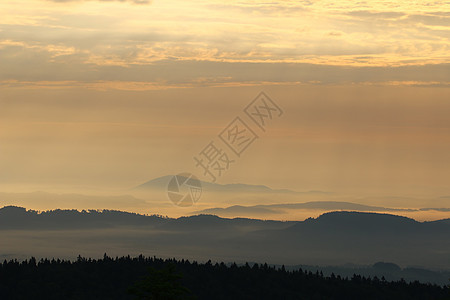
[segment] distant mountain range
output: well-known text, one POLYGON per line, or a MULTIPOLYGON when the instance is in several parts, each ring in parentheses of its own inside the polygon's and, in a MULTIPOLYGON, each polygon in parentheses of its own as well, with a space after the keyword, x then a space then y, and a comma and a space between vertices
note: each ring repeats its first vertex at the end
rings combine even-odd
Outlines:
MULTIPOLYGON (((223 192, 246 193, 273 193, 296 194, 329 194, 326 192, 318 191, 298 192, 287 189, 273 189, 267 186, 263 185, 255 185, 238 183, 232 184, 221 184, 208 182, 204 181, 200 181, 203 190, 209 192, 223 192)), ((156 190, 166 190, 169 182, 173 175, 168 175, 153 179, 142 184, 132 189, 137 191, 156 190)))
POLYGON ((254 228, 267 229, 284 228, 297 222, 264 221, 255 219, 234 218, 233 220, 221 218, 213 215, 201 215, 188 217, 170 218, 158 215, 145 215, 114 210, 61 210, 61 209, 39 212, 21 207, 13 206, 7 206, 0 209, 0 230, 15 229, 43 229, 58 230, 63 229, 114 228, 126 226, 149 228, 150 229, 198 229, 223 228, 239 226, 244 227, 248 226, 254 228), (204 227, 207 222, 208 226, 204 227), (271 224, 274 226, 267 226, 271 224))
POLYGON ((7 206, 0 209, 0 230, 11 229, 29 229, 33 230, 40 229, 48 229, 52 230, 69 229, 102 228, 110 228, 124 226, 151 226, 163 223, 166 219, 158 215, 149 216, 138 214, 113 210, 85 210, 81 211, 75 210, 61 210, 61 209, 39 212, 32 210, 27 210, 23 207, 7 206))
POLYGON ((428 222, 419 222, 409 218, 386 214, 354 212, 332 212, 324 214, 317 218, 298 222, 267 221, 242 218, 228 219, 210 215, 201 215, 177 218, 167 218, 160 216, 149 216, 109 210, 95 211, 56 210, 39 213, 18 207, 5 207, 0 210, 0 237, 3 245, 0 253, 0 257, 41 255, 50 256, 69 256, 76 257, 79 253, 92 255, 107 252, 117 255, 126 255, 136 253, 143 253, 193 259, 206 259, 232 261, 254 261, 278 264, 296 264, 337 265, 346 263, 369 264, 379 261, 391 261, 403 266, 418 266, 450 270, 450 219, 428 222))
POLYGON ((223 216, 253 215, 270 214, 278 214, 283 213, 289 210, 320 210, 324 211, 331 210, 341 210, 367 212, 403 212, 426 211, 431 211, 431 210, 443 212, 450 212, 450 208, 423 208, 417 209, 395 208, 391 208, 366 205, 348 202, 336 201, 311 201, 313 202, 279 204, 261 205, 247 206, 235 205, 224 208, 210 208, 194 212, 193 215, 198 214, 213 214, 223 216))
POLYGON ((131 195, 101 195, 89 195, 70 193, 55 193, 36 191, 37 192, 19 193, 10 193, 0 192, 0 205, 6 206, 9 205, 14 205, 28 207, 34 207, 38 206, 52 208, 76 208, 101 208, 108 207, 109 209, 124 210, 130 210, 130 208, 141 209, 148 207, 145 200, 139 199, 131 195))

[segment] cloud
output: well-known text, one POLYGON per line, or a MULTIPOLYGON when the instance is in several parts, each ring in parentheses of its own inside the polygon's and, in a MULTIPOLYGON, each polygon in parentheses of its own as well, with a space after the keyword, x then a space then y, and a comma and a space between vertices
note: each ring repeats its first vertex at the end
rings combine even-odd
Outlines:
POLYGON ((80 2, 89 1, 108 2, 128 2, 136 4, 149 4, 152 2, 149 0, 47 0, 49 1, 61 3, 72 2, 80 2))
POLYGON ((342 32, 330 31, 332 32, 330 32, 326 35, 331 36, 342 36, 343 35, 342 32))
POLYGON ((280 3, 273 4, 271 3, 260 3, 256 4, 250 3, 242 3, 224 4, 212 4, 207 6, 214 10, 228 10, 247 14, 258 13, 266 15, 274 14, 281 15, 290 15, 304 12, 309 9, 303 4, 299 3, 291 3, 288 5, 280 3))
MULTIPOLYGON (((91 82, 114 81, 135 82, 154 82, 160 80, 182 85, 204 84, 203 77, 211 84, 231 84, 239 79, 244 84, 259 82, 316 82, 329 83, 363 81, 430 84, 447 84, 449 55, 447 14, 436 12, 436 6, 421 12, 393 7, 356 7, 348 1, 341 2, 336 9, 317 2, 286 1, 281 3, 257 3, 253 1, 234 2, 226 5, 217 0, 203 2, 193 8, 191 4, 178 0, 177 5, 143 7, 135 5, 112 5, 106 10, 94 0, 47 0, 47 8, 42 10, 36 5, 36 13, 18 12, 19 4, 5 3, 5 14, 10 17, 0 25, 0 80, 37 81, 44 82, 54 80, 91 82), (86 5, 78 6, 54 5, 55 1, 80 3, 84 1, 86 5), (405 72, 408 66, 413 67, 412 73, 405 72)), ((97 0, 118 3, 123 2, 140 4, 152 2, 140 0, 97 0)), ((153 88, 145 85, 144 89, 153 88)))
POLYGON ((383 12, 379 12, 360 10, 362 11, 352 11, 347 13, 348 15, 364 19, 376 19, 391 20, 395 20, 404 16, 405 16, 405 14, 400 12, 391 12, 387 11, 383 12))
POLYGON ((123 54, 114 52, 103 54, 90 51, 80 51, 72 47, 64 47, 60 45, 47 45, 31 44, 9 41, 0 43, 0 80, 9 85, 17 86, 19 82, 27 86, 32 86, 32 81, 37 81, 37 85, 49 88, 58 87, 48 83, 52 81, 67 81, 64 86, 84 86, 90 88, 111 89, 127 89, 144 90, 199 86, 228 86, 232 85, 283 84, 318 81, 323 84, 358 83, 372 82, 376 84, 403 85, 429 86, 448 85, 448 64, 405 65, 396 67, 388 66, 370 66, 371 56, 337 56, 313 57, 297 62, 253 60, 244 60, 238 56, 234 60, 231 54, 218 60, 215 52, 204 53, 206 59, 200 60, 200 53, 187 55, 188 53, 164 43, 152 49, 120 48, 123 54), (362 66, 349 68, 359 60, 362 66), (156 51, 162 45, 166 45, 167 49, 156 51))
POLYGON ((425 25, 438 26, 448 27, 448 25, 450 22, 450 16, 446 15, 436 14, 416 14, 408 16, 408 19, 413 23, 420 23, 425 25))

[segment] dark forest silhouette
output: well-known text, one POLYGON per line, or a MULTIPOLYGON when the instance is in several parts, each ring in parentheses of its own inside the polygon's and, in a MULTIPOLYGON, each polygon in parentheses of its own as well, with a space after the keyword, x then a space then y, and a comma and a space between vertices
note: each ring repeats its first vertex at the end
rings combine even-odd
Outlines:
POLYGON ((223 263, 200 263, 184 260, 149 258, 141 256, 133 258, 129 257, 111 258, 106 255, 101 259, 87 259, 80 256, 74 261, 55 259, 42 259, 38 261, 34 258, 20 262, 16 260, 5 261, 0 266, 0 299, 180 299, 450 299, 450 288, 416 282, 408 283, 404 280, 389 282, 382 278, 354 275, 350 278, 342 278, 333 274, 326 276, 318 272, 304 271, 300 269, 289 271, 283 267, 277 268, 266 265, 248 264, 239 266, 235 264, 227 265, 223 263))

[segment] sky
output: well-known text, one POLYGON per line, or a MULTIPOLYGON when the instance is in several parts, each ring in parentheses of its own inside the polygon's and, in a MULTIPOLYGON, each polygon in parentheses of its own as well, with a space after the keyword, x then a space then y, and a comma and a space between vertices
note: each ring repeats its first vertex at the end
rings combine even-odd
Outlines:
POLYGON ((244 108, 263 91, 282 109, 283 115, 272 119, 264 132, 248 119, 258 137, 216 182, 223 183, 241 182, 302 191, 317 190, 362 196, 385 195, 430 198, 450 196, 450 158, 450 4, 445 1, 178 1, 98 1, 16 0, 0 2, 0 189, 5 192, 44 191, 67 191, 76 192, 123 191, 156 177, 183 172, 194 172, 201 180, 208 180, 193 159, 238 116, 245 118, 244 108))

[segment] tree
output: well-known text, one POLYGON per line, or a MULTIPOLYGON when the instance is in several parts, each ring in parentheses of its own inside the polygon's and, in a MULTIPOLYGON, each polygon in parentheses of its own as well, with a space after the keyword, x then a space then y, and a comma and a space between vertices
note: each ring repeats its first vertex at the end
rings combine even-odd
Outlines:
POLYGON ((184 299, 188 299, 189 297, 190 291, 180 283, 182 276, 181 274, 176 272, 175 265, 170 263, 163 268, 159 270, 153 267, 148 267, 148 275, 142 280, 138 282, 132 287, 131 287, 128 292, 143 300, 161 300, 184 299))

